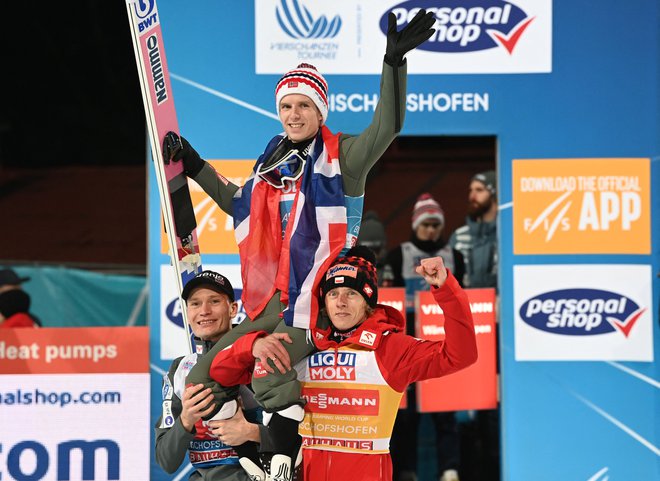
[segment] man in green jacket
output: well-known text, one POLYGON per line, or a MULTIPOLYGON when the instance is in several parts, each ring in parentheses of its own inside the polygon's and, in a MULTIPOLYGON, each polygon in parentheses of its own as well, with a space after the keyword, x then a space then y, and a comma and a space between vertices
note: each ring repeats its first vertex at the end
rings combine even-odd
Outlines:
MULTIPOLYGON (((212 415, 219 419, 232 417, 237 405, 225 391, 211 380, 208 371, 213 355, 232 344, 241 334, 258 330, 287 333, 293 342, 285 345, 290 360, 274 356, 257 365, 253 382, 256 398, 265 411, 264 420, 270 427, 277 453, 294 459, 300 443, 297 428, 304 415, 298 379, 290 366, 310 353, 315 347, 306 334, 316 321, 318 302, 314 294, 324 273, 337 256, 355 245, 360 226, 366 178, 369 171, 399 132, 404 118, 407 67, 404 55, 428 39, 433 34, 434 14, 421 10, 398 32, 396 16, 390 12, 387 36, 387 45, 381 80, 380 98, 370 125, 358 136, 332 133, 325 125, 328 113, 327 82, 313 65, 303 64, 285 74, 276 85, 276 104, 284 132, 270 141, 245 185, 240 187, 230 182, 200 157, 186 140, 169 132, 164 142, 164 158, 183 161, 186 174, 197 182, 227 214, 232 216, 240 255, 243 285, 243 302, 248 318, 219 341, 204 362, 198 362, 189 375, 187 382, 212 386, 220 410, 212 415)), ((271 466, 271 473, 290 473, 272 479, 290 479, 291 465, 282 469, 271 466)))

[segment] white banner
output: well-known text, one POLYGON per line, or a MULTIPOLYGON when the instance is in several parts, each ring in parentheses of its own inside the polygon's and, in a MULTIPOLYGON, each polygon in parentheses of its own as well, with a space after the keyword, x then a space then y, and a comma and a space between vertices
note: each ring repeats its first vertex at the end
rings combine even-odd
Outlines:
POLYGON ((515 348, 515 360, 592 360, 653 361, 652 288, 651 265, 515 265, 514 270, 515 348))
POLYGON ((116 374, 95 373, 91 374, 20 374, 0 376, 0 479, 4 481, 25 480, 49 480, 64 479, 72 481, 93 479, 97 481, 114 480, 132 481, 149 479, 149 452, 151 429, 149 416, 148 373, 116 374))
POLYGON ((322 74, 380 74, 386 46, 387 17, 390 10, 396 14, 398 30, 408 23, 422 7, 434 13, 436 18, 434 35, 417 49, 407 55, 410 59, 408 72, 412 74, 463 73, 544 73, 552 71, 552 0, 411 0, 397 3, 378 0, 335 0, 331 2, 316 2, 309 0, 255 0, 255 57, 257 74, 281 74, 302 62, 314 64, 322 74))

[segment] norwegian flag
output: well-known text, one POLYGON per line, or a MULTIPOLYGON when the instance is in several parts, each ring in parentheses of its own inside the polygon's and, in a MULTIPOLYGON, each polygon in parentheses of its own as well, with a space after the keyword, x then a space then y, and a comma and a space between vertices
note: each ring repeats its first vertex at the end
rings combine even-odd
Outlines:
POLYGON ((302 328, 310 328, 318 313, 318 285, 324 273, 346 244, 347 234, 346 208, 338 157, 339 134, 334 135, 323 125, 308 156, 302 177, 298 180, 296 193, 283 239, 280 211, 281 190, 271 186, 255 174, 260 164, 264 162, 282 139, 281 135, 272 139, 257 162, 250 177, 234 197, 234 227, 240 255, 243 286, 242 300, 247 314, 252 319, 258 316, 278 288, 282 293, 282 301, 289 304, 284 313, 284 319, 287 325, 302 328))

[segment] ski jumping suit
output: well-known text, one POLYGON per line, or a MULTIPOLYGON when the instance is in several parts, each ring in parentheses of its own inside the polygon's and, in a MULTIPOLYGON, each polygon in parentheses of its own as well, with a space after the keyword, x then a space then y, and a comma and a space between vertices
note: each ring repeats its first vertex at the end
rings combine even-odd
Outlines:
MULTIPOLYGON (((367 174, 396 136, 395 121, 397 110, 402 122, 404 117, 407 68, 405 64, 397 68, 398 80, 394 79, 394 68, 383 62, 380 95, 371 124, 358 136, 339 134, 338 139, 339 165, 346 205, 351 207, 347 229, 347 243, 352 243, 358 234, 362 210, 364 191, 367 174), (395 84, 400 88, 395 91, 395 84)), ((306 330, 286 325, 282 320, 281 313, 286 306, 280 300, 280 290, 276 290, 267 305, 252 320, 248 318, 225 335, 215 346, 209 355, 193 369, 188 378, 189 383, 210 384, 209 368, 213 357, 246 333, 261 330, 269 332, 287 332, 293 340, 292 344, 284 343, 293 364, 307 356, 313 349, 313 345, 306 340, 306 330)), ((295 404, 300 404, 300 385, 293 370, 283 375, 275 368, 275 373, 256 379, 253 384, 256 399, 267 412, 274 412, 295 404)), ((194 179, 228 216, 234 214, 234 195, 239 192, 239 187, 218 174, 210 164, 206 164, 194 179)), ((312 292, 317 292, 317 286, 312 286, 312 292)), ((216 396, 216 403, 222 400, 216 396)), ((316 319, 311 319, 312 326, 316 319)))
MULTIPOLYGON (((373 314, 357 327, 350 337, 339 344, 329 339, 330 327, 328 318, 322 315, 312 333, 319 350, 295 366, 303 384, 302 394, 306 401, 304 418, 299 431, 303 437, 304 481, 326 481, 344 479, 359 479, 363 481, 392 481, 392 467, 389 452, 389 442, 401 397, 410 383, 443 376, 467 367, 477 360, 477 349, 473 321, 467 296, 450 272, 443 286, 431 289, 435 299, 445 314, 445 340, 436 342, 420 340, 403 333, 404 320, 398 310, 378 304, 373 314)), ((245 336, 213 360, 211 375, 221 383, 248 382, 251 363, 255 362, 251 353, 253 341, 266 333, 253 333, 245 336)))
MULTIPOLYGON (((213 480, 220 479, 230 481, 246 481, 250 479, 245 471, 238 463, 238 458, 234 450, 214 437, 199 419, 193 433, 186 431, 181 422, 180 417, 182 410, 182 399, 186 384, 185 379, 192 366, 197 362, 199 355, 194 353, 175 359, 172 363, 168 373, 163 377, 162 390, 163 399, 161 416, 155 426, 155 457, 158 464, 168 473, 173 473, 181 466, 187 450, 191 463, 196 470, 190 475, 189 481, 213 480)), ((245 410, 246 419, 252 422, 259 422, 260 411, 249 389, 243 386, 240 392, 245 410)), ((198 340, 197 345, 204 353, 210 345, 198 340)), ((260 434, 264 436, 267 428, 260 425, 260 434)))

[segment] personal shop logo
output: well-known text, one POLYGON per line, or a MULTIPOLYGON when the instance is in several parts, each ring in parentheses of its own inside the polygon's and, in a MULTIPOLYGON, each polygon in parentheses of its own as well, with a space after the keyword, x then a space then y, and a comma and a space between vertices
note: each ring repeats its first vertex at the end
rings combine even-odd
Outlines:
POLYGON ((290 37, 294 39, 328 39, 336 37, 340 30, 342 25, 341 17, 338 14, 329 20, 325 15, 316 16, 298 0, 281 0, 279 4, 276 8, 276 16, 278 24, 282 30, 290 37))
POLYGON ((397 16, 397 29, 400 30, 411 21, 421 7, 434 14, 436 21, 434 26, 435 32, 431 38, 417 48, 421 50, 450 53, 473 52, 501 48, 505 49, 509 54, 513 54, 516 46, 524 36, 525 31, 536 17, 531 17, 514 3, 496 0, 456 0, 440 1, 409 0, 387 10, 380 19, 380 29, 386 36, 388 25, 388 15, 390 10, 397 16))
POLYGON ((618 331, 627 338, 636 324, 638 320, 647 309, 638 305, 634 300, 620 293, 599 289, 578 288, 550 291, 534 296, 523 303, 519 311, 519 315, 524 322, 534 328, 559 335, 580 336, 590 336, 610 333, 618 331))

